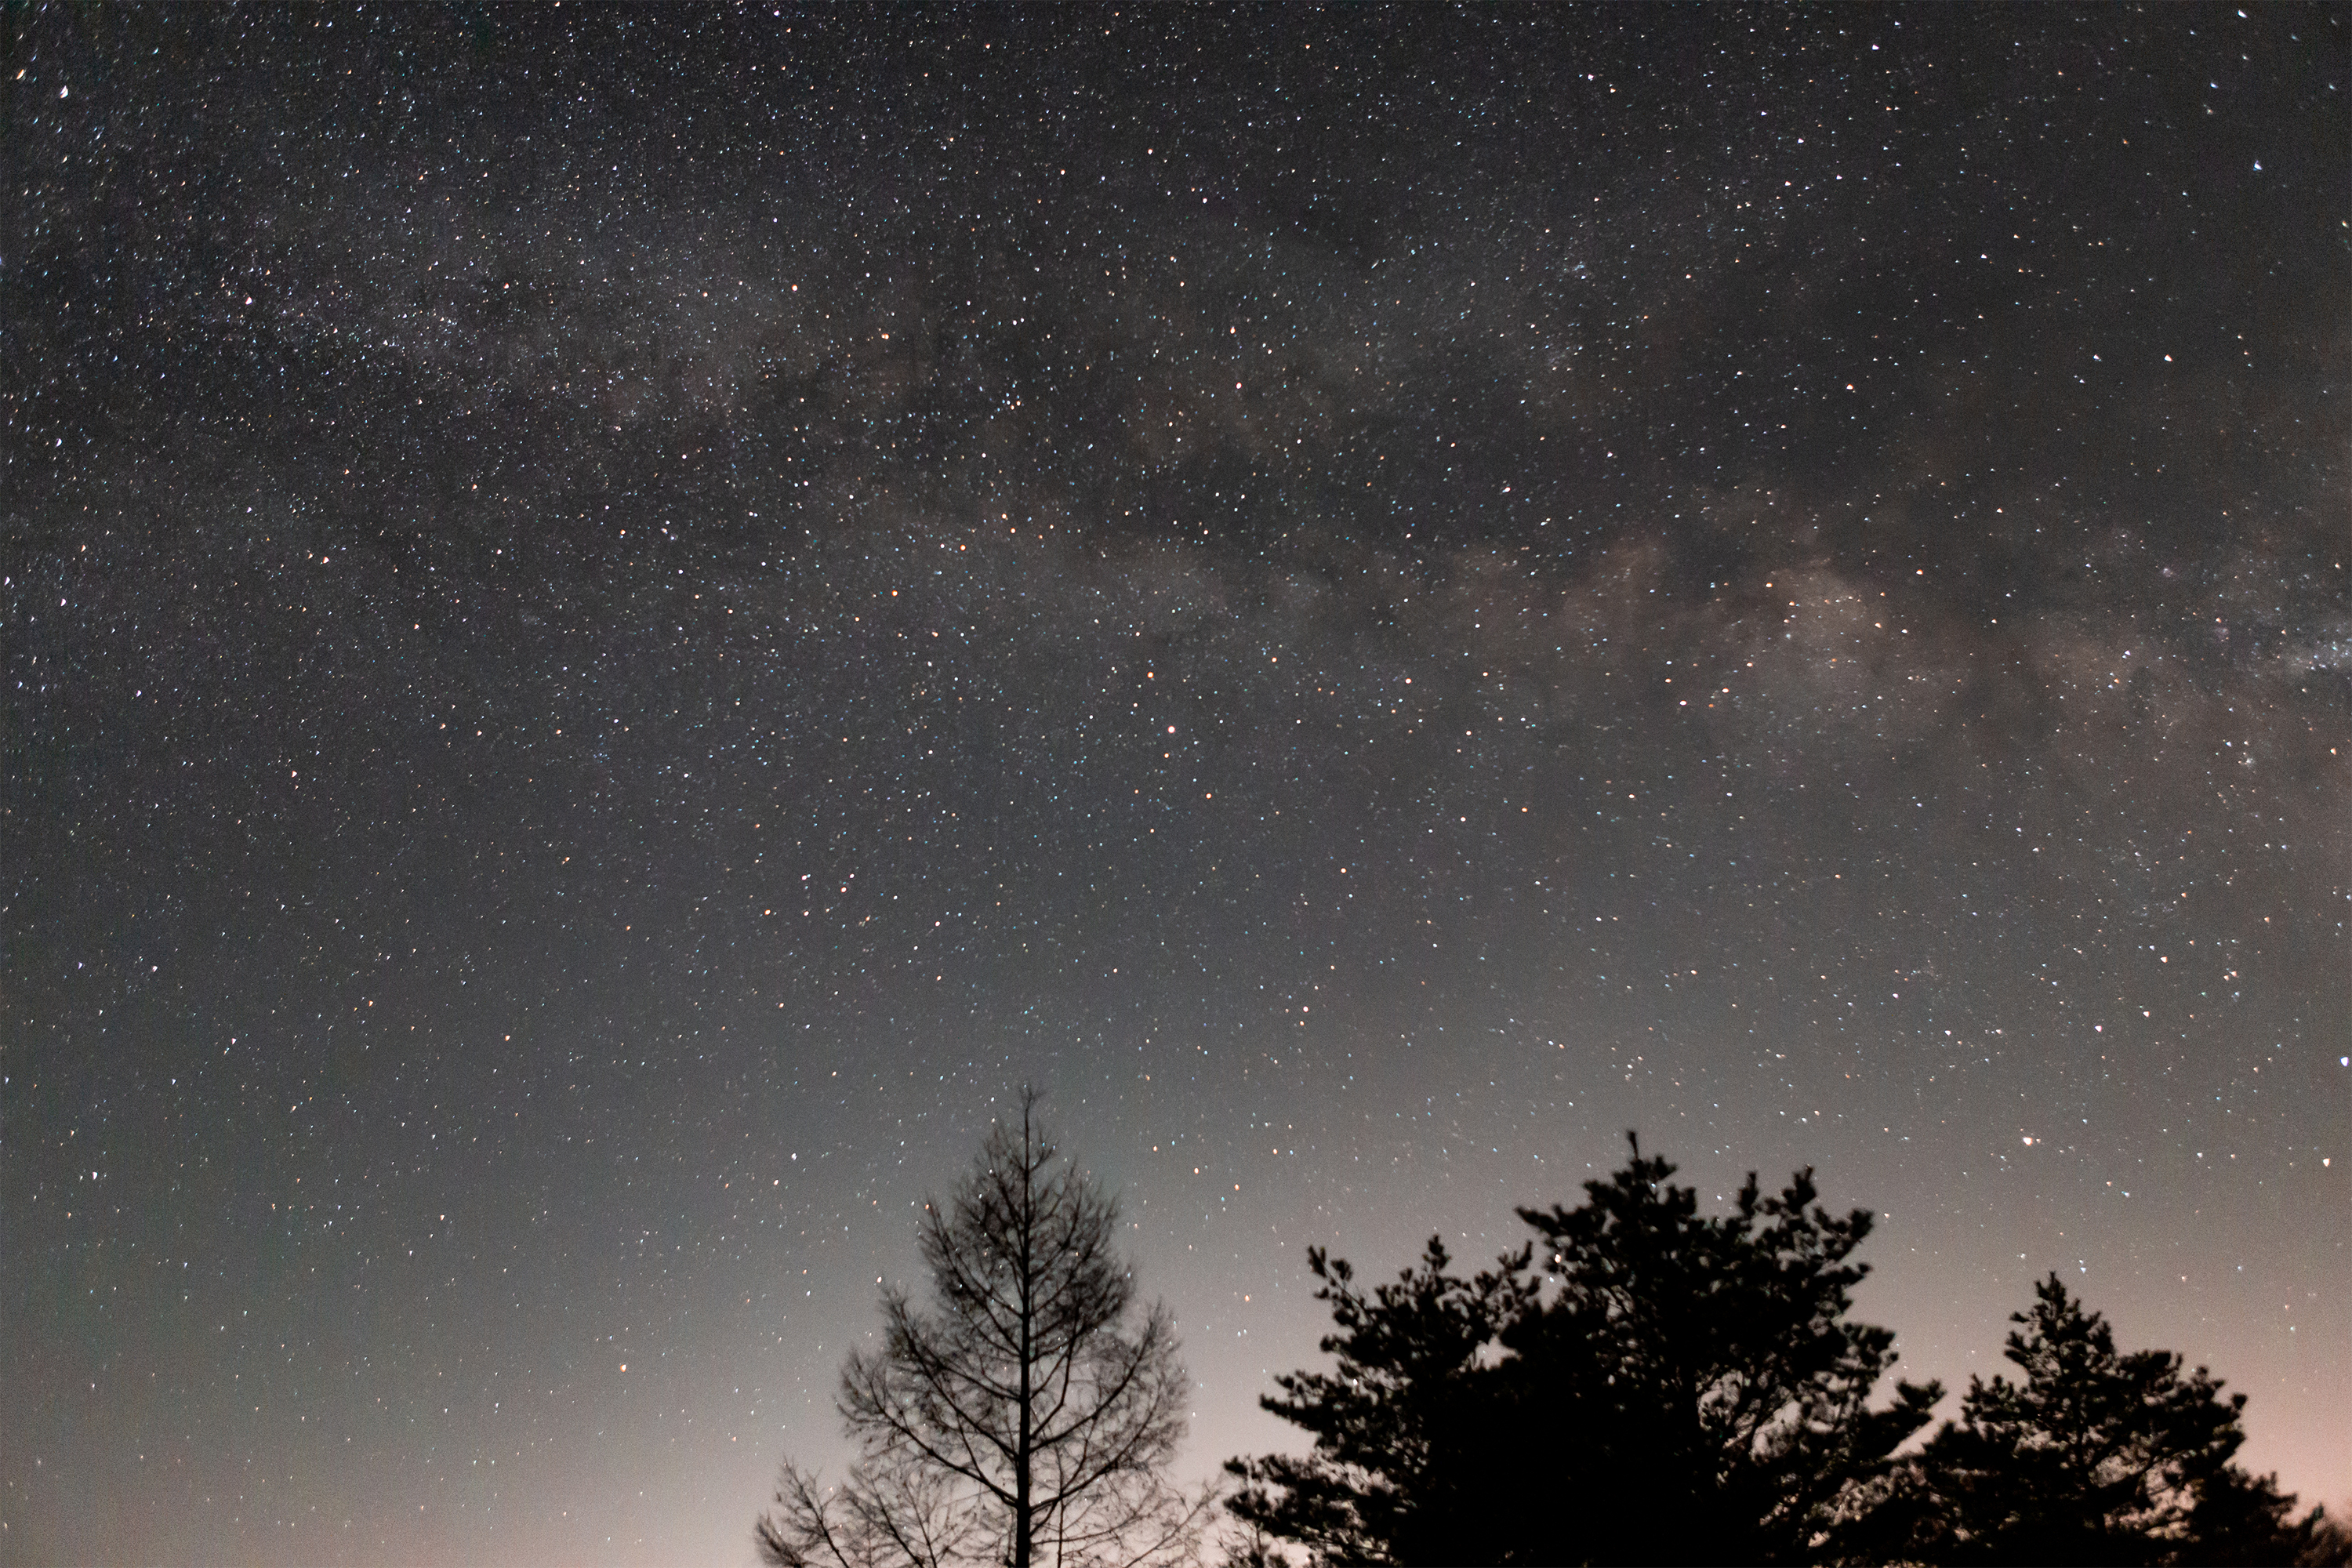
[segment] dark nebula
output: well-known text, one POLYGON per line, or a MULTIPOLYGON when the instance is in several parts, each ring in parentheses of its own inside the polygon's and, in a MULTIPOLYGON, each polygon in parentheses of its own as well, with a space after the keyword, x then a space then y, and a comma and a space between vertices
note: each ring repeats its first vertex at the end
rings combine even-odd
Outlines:
POLYGON ((1283 9, 81 6, 9 6, 0 149, 0 1558, 11 1562, 740 1562, 778 1461, 834 1457, 833 1380, 885 1277, 914 1275, 913 1221, 1024 1080, 1125 1200, 1145 1287, 1176 1309, 1199 1391, 1192 1472, 1295 1436, 1255 1408, 1271 1373, 1316 1361, 1309 1242, 1383 1275, 1435 1230, 1476 1261, 1642 1138, 1711 1194, 1812 1164, 1830 1204, 1878 1209, 1862 1315, 1899 1329, 1906 1374, 1965 1384, 2053 1268, 2133 1345, 2175 1348, 2249 1394, 2247 1463, 2339 1510, 2352 1475, 2352 517, 2346 13, 2326 7, 1283 9))

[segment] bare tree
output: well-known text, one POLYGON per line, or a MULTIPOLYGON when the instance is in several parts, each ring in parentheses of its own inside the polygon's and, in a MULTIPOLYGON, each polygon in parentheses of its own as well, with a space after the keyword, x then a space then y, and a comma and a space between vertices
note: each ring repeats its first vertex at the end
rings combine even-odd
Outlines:
POLYGON ((948 1205, 927 1204, 919 1243, 932 1279, 929 1310, 919 1310, 897 1286, 883 1291, 884 1339, 877 1352, 854 1351, 845 1366, 837 1407, 858 1452, 844 1483, 828 1489, 787 1460, 775 1502, 753 1531, 763 1560, 787 1568, 1009 1563, 1014 1568, 1139 1568, 1189 1557, 1212 1511, 1211 1496, 1184 1497, 1164 1474, 1183 1433, 1185 1378, 1171 1317, 1162 1306, 1138 1310, 1131 1272, 1114 1249, 1118 1202, 1058 1156, 1035 1120, 1035 1093, 1024 1090, 1018 1128, 999 1121, 948 1205))

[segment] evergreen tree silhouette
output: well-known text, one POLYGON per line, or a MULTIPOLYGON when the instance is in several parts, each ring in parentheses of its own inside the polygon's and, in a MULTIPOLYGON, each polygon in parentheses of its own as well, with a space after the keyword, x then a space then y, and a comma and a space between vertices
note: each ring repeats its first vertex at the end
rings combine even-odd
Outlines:
POLYGON ((2054 1272, 2037 1285, 2032 1310, 2014 1314, 2004 1353, 2023 1376, 1972 1379, 1958 1422, 1947 1424, 1922 1452, 1906 1493, 1911 1516, 1909 1552, 1952 1563, 2063 1563, 2086 1565, 2196 1563, 2287 1563, 2326 1555, 2326 1531, 2321 1510, 2294 1521, 2294 1498, 2232 1463, 2245 1437, 2240 1420, 2245 1395, 2221 1396, 2221 1384, 2200 1367, 2184 1376, 2181 1356, 2158 1349, 2119 1354, 2108 1321, 2082 1307, 2054 1272))
POLYGON ((1227 1468, 1244 1483, 1228 1506, 1244 1521, 1275 1538, 1307 1546, 1320 1563, 1531 1561, 1518 1550, 1526 1509, 1512 1507, 1480 1478, 1491 1459, 1488 1416, 1510 1405, 1488 1354, 1502 1327, 1529 1308, 1538 1289, 1525 1247, 1474 1278, 1455 1276, 1443 1241, 1433 1236, 1418 1265, 1367 1292, 1357 1286, 1351 1265, 1310 1247, 1309 1264, 1339 1331, 1319 1344, 1339 1361, 1333 1373, 1302 1372, 1276 1375, 1280 1395, 1261 1398, 1263 1407, 1315 1435, 1314 1453, 1305 1459, 1283 1455, 1229 1461, 1227 1468))
POLYGON ((1926 1423, 1941 1387, 1900 1384, 1893 1405, 1873 1410, 1868 1398, 1894 1360, 1892 1330, 1850 1321, 1853 1289, 1868 1272, 1850 1257, 1873 1228, 1867 1210, 1837 1216, 1817 1205, 1811 1170, 1798 1172, 1778 1195, 1764 1195, 1751 1173, 1727 1215, 1700 1215, 1693 1188, 1673 1184, 1674 1164, 1639 1152, 1607 1183, 1587 1183, 1584 1205, 1519 1213, 1539 1234, 1538 1257, 1558 1288, 1504 1332, 1504 1343, 1519 1353, 1521 1397, 1533 1416, 1581 1428, 1569 1447, 1579 1462, 1549 1488, 1560 1516, 1580 1521, 1559 1542, 1578 1561, 1632 1563, 1810 1562, 1854 1526, 1848 1517, 1857 1484, 1884 1472, 1893 1450, 1926 1423))
POLYGON ((1885 1493, 1893 1449, 1927 1422, 1940 1388, 1901 1384, 1894 1405, 1873 1410, 1866 1400, 1893 1359, 1891 1331, 1847 1321, 1852 1289, 1867 1271, 1849 1257, 1871 1229, 1865 1210, 1838 1217, 1817 1206, 1810 1171, 1770 1197, 1749 1177, 1728 1216, 1699 1215, 1695 1190, 1672 1184, 1673 1164, 1642 1155, 1636 1142, 1631 1162, 1574 1207, 1518 1211, 1539 1240, 1469 1280, 1454 1276, 1434 1240, 1418 1268, 1366 1296, 1343 1263, 1309 1253, 1340 1332, 1324 1340, 1337 1372, 1286 1373, 1264 1406, 1315 1435, 1311 1455, 1236 1460, 1235 1513, 1328 1563, 1788 1562, 1836 1554, 1844 1538, 1863 1536, 1864 1503, 1885 1493))

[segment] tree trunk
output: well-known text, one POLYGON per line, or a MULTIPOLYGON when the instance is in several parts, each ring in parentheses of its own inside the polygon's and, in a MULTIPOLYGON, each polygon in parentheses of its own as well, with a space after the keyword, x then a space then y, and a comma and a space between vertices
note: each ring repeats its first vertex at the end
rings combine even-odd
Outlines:
POLYGON ((1024 1100, 1022 1159, 1023 1166, 1020 1235, 1020 1284, 1018 1391, 1019 1404, 1015 1468, 1013 1568, 1032 1568, 1034 1552, 1032 1507, 1033 1483, 1032 1370, 1035 1301, 1033 1255, 1034 1177, 1029 1167, 1032 1142, 1029 1106, 1024 1100))

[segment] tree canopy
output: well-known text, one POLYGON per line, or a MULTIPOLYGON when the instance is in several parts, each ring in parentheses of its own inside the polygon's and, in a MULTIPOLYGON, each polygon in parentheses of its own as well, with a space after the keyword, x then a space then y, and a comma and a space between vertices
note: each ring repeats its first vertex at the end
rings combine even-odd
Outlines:
POLYGON ((1366 1294, 1346 1263, 1309 1253, 1339 1331, 1322 1342, 1338 1371, 1285 1374, 1264 1406, 1315 1436, 1311 1454, 1235 1460, 1237 1516, 1330 1563, 1792 1561, 1819 1555, 1850 1523, 1840 1511, 1856 1483, 1885 1472, 1895 1447, 1927 1422, 1940 1388, 1903 1384, 1889 1408, 1866 1403, 1893 1358, 1891 1331, 1848 1321, 1852 1289, 1867 1271, 1849 1257, 1871 1229, 1866 1211, 1836 1217, 1819 1206, 1810 1171, 1767 1197, 1750 1176, 1729 1215, 1700 1215, 1695 1190, 1672 1184, 1673 1164, 1639 1152, 1575 1207, 1519 1211, 1538 1238, 1478 1276, 1459 1278, 1434 1237, 1418 1267, 1366 1294))
POLYGON ((2242 1442, 2243 1394, 2228 1395, 2202 1366, 2184 1374, 2181 1356, 2158 1349, 2119 1353, 2107 1320, 2084 1309, 2054 1273, 2037 1285, 2032 1309, 2014 1314, 2004 1353, 2022 1375, 1972 1379, 1958 1419, 1939 1429, 1904 1480, 1906 1539, 1887 1541, 1887 1547, 1956 1563, 2065 1563, 2084 1564, 2279 1563, 2326 1558, 2331 1539, 2319 1510, 2293 1521, 2294 1498, 2233 1463, 2242 1442))
POLYGON ((1308 1458, 1275 1455, 1227 1464, 1244 1484, 1229 1505, 1239 1519, 1274 1537, 1308 1546, 1321 1562, 1526 1561, 1524 1510, 1505 1507, 1485 1479, 1495 1458, 1492 1418, 1513 1415, 1510 1390, 1495 1375, 1489 1351, 1504 1326, 1526 1310, 1538 1287, 1527 1273, 1528 1250, 1503 1258, 1497 1268, 1465 1279, 1450 1272, 1451 1256, 1433 1237, 1418 1267, 1367 1291, 1358 1286, 1351 1265, 1310 1247, 1309 1263, 1339 1330, 1320 1345, 1339 1359, 1336 1371, 1287 1373, 1274 1379, 1282 1394, 1260 1400, 1264 1407, 1315 1436, 1308 1458))
POLYGON ((932 1280, 928 1310, 894 1286, 882 1293, 885 1331, 879 1350, 853 1352, 842 1374, 838 1408, 858 1454, 844 1485, 827 1489, 787 1460, 772 1510, 757 1523, 754 1541, 769 1563, 840 1568, 946 1568, 951 1564, 1139 1564, 1183 1558, 1209 1506, 1180 1495, 1164 1475, 1183 1432, 1186 1378, 1169 1312, 1138 1307, 1131 1272, 1115 1249, 1118 1202, 1058 1155, 1034 1118, 1035 1095, 1024 1092, 1018 1126, 999 1121, 948 1205, 927 1204, 919 1241, 932 1280))

